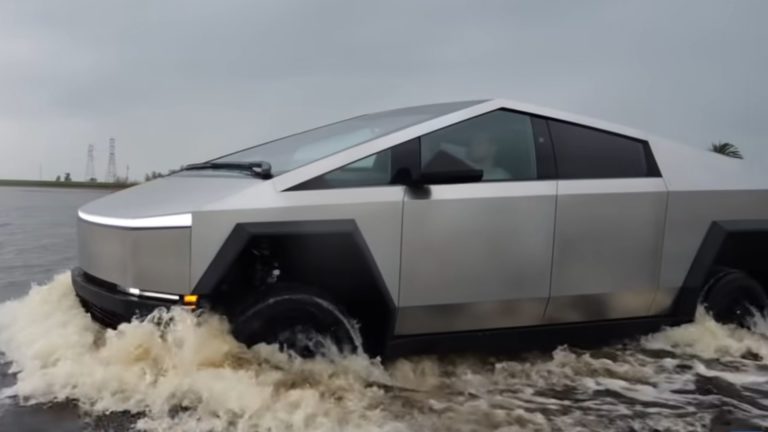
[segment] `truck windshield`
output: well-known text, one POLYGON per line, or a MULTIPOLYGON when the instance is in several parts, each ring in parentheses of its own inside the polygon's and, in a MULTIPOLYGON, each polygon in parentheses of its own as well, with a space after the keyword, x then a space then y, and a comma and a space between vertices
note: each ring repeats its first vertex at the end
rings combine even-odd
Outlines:
POLYGON ((273 175, 278 175, 352 147, 428 120, 477 104, 479 100, 463 102, 445 103, 405 108, 364 115, 348 119, 268 142, 215 159, 208 162, 245 163, 259 161, 268 162, 271 166, 273 175))

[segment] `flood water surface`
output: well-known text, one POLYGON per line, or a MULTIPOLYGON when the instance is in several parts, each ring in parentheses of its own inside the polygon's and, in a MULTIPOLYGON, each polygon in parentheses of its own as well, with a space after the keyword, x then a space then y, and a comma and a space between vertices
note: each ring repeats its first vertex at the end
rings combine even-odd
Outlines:
MULTIPOLYGON (((226 320, 212 314, 194 314, 182 309, 160 312, 147 319, 107 331, 92 322, 77 303, 66 269, 75 263, 73 210, 55 199, 47 210, 43 204, 26 206, 28 213, 15 209, 17 219, 0 228, 3 256, 17 260, 0 261, 0 293, 8 300, 0 305, 0 419, 0 430, 19 431, 29 430, 268 431, 720 431, 768 429, 768 321, 755 319, 752 331, 718 325, 702 312, 694 323, 602 349, 587 351, 561 347, 554 351, 506 358, 481 356, 416 357, 384 363, 361 356, 306 360, 287 355, 268 345, 247 349, 229 336, 226 320), (69 248, 46 246, 46 242, 68 242, 69 248), (6 227, 11 226, 13 242, 6 244, 6 227), (34 221, 41 210, 46 216, 34 221)), ((40 195, 14 190, 16 199, 38 200, 40 195)), ((66 202, 74 206, 93 197, 80 194, 66 202)), ((0 198, 0 215, 5 218, 8 201, 0 198)))

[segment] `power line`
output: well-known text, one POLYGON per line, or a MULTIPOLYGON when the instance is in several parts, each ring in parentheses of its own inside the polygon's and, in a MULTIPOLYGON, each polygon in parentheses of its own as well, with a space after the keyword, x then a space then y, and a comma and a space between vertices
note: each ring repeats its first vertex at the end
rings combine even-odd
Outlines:
POLYGON ((85 174, 85 181, 91 181, 95 179, 94 156, 94 145, 89 143, 87 153, 87 160, 85 174))
POLYGON ((105 182, 114 182, 117 180, 116 163, 116 155, 115 157, 116 150, 115 139, 110 137, 109 142, 109 156, 106 177, 105 182))

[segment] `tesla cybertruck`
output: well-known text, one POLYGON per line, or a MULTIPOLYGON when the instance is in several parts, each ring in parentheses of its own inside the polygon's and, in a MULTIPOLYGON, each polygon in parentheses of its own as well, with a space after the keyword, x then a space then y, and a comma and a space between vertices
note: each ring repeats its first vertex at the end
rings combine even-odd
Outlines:
POLYGON ((361 346, 370 355, 395 355, 424 351, 500 349, 553 334, 597 339, 652 330, 690 321, 701 303, 721 322, 743 324, 750 312, 768 307, 768 176, 748 162, 677 144, 629 128, 502 99, 417 106, 363 115, 282 138, 188 167, 179 172, 96 200, 79 209, 79 266, 72 271, 73 284, 82 304, 96 321, 112 327, 160 307, 180 306, 216 311, 229 319, 234 336, 247 345, 270 341, 310 355, 320 339, 345 347, 361 346))

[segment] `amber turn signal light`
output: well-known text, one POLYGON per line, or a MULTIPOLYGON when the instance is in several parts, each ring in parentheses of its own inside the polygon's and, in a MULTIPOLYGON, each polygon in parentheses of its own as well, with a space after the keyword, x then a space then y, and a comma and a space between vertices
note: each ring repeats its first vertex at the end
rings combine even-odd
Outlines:
POLYGON ((197 305, 198 297, 197 295, 184 295, 183 300, 183 304, 186 306, 195 306, 197 305))

